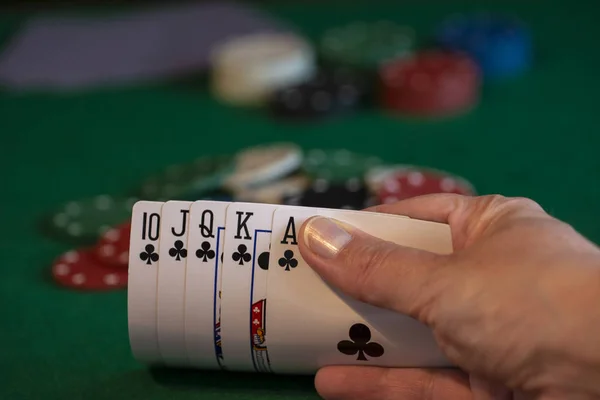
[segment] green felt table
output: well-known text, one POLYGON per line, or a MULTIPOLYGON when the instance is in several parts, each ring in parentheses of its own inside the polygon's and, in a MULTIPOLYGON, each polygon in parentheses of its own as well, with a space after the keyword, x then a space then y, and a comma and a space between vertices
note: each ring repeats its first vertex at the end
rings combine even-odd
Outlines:
MULTIPOLYGON (((597 97, 600 92, 600 56, 597 40, 600 35, 595 2, 530 2, 518 1, 499 2, 491 9, 516 13, 533 27, 538 52, 536 66, 527 76, 507 82, 485 85, 481 104, 468 115, 448 120, 421 121, 401 120, 374 110, 323 124, 292 125, 275 122, 261 112, 227 107, 213 100, 200 81, 164 82, 67 94, 45 93, 0 93, 0 166, 3 198, 0 240, 0 324, 1 360, 0 398, 7 399, 256 399, 317 399, 310 377, 276 377, 195 371, 151 370, 136 362, 130 354, 127 331, 126 291, 98 294, 72 292, 53 286, 48 273, 50 261, 69 247, 40 235, 35 228, 35 219, 46 210, 68 200, 103 193, 119 193, 128 190, 151 171, 204 154, 233 152, 251 145, 274 141, 294 141, 305 147, 342 147, 378 155, 390 162, 412 163, 450 170, 471 179, 481 194, 498 193, 509 196, 525 196, 537 200, 552 214, 568 222, 596 242, 600 242, 599 212, 600 126, 597 97)), ((423 38, 441 18, 451 12, 474 10, 480 2, 429 1, 305 3, 300 1, 263 3, 262 8, 297 25, 308 37, 315 38, 330 25, 361 19, 372 20, 385 17, 413 25, 423 38)), ((26 13, 0 13, 0 35, 5 37, 30 15, 26 13)))

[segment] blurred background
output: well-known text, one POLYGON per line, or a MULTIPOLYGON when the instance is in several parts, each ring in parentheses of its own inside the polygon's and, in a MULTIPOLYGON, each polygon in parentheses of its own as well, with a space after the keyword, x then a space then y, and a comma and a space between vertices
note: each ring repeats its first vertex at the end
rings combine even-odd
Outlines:
MULTIPOLYGON (((109 230, 120 228, 126 233, 131 201, 205 198, 354 208, 430 192, 451 192, 529 197, 539 202, 551 214, 571 224, 596 243, 600 243, 597 206, 600 193, 599 128, 596 94, 600 91, 597 2, 557 0, 552 2, 440 0, 366 1, 85 1, 27 2, 13 0, 0 4, 0 161, 3 201, 0 253, 0 310, 5 321, 0 333, 4 346, 2 364, 11 365, 2 398, 120 398, 151 397, 190 398, 202 390, 205 398, 316 398, 309 379, 264 379, 260 385, 251 377, 146 371, 130 357, 127 334, 126 291, 104 286, 79 290, 53 269, 62 253, 95 248, 109 230), (252 161, 261 164, 254 177, 240 185, 229 180, 252 161), (281 158, 296 160, 266 179, 281 158), (329 186, 324 194, 315 189, 315 182, 326 180, 329 186), (347 183, 358 179, 363 188, 359 195, 347 183), (407 192, 394 192, 397 183, 410 188, 407 192), (339 79, 338 70, 351 71, 339 79)), ((121 275, 127 267, 113 260, 121 275)))

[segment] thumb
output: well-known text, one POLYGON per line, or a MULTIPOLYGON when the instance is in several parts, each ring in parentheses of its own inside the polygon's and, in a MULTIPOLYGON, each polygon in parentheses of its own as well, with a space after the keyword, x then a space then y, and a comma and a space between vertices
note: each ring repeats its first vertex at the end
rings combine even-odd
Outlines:
POLYGON ((444 256, 398 245, 372 236, 354 227, 334 219, 318 216, 305 221, 300 231, 299 249, 304 259, 325 281, 349 295, 359 300, 376 306, 393 310, 421 320, 428 308, 433 303, 444 284, 441 272, 445 269, 440 267, 448 260, 444 256))

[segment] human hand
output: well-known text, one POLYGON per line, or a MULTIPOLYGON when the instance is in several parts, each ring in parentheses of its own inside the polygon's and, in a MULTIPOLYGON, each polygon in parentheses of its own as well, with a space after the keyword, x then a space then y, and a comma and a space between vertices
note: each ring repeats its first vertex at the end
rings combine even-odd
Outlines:
MULTIPOLYGON (((352 228, 345 228, 323 217, 310 218, 301 228, 299 248, 304 259, 326 281, 359 300, 408 315, 428 325, 432 330, 441 349, 452 362, 480 382, 494 382, 487 388, 477 388, 469 384, 469 378, 457 370, 394 369, 367 367, 334 366, 321 369, 314 380, 318 391, 326 399, 382 399, 490 398, 496 388, 505 386, 531 398, 589 398, 600 395, 600 313, 597 306, 600 302, 600 249, 566 224, 551 217, 536 203, 527 199, 496 196, 470 197, 455 195, 431 195, 375 207, 369 211, 406 215, 413 218, 448 223, 451 228, 455 252, 450 255, 440 255, 404 247, 378 239, 352 228)), ((498 390, 495 398, 511 395, 498 390)))

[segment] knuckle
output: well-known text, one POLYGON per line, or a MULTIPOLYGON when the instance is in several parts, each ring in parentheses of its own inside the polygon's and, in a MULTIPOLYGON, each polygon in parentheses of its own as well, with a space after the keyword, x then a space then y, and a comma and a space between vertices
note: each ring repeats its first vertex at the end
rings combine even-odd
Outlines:
POLYGON ((420 374, 410 380, 410 384, 407 383, 402 374, 398 374, 398 369, 389 368, 387 369, 382 369, 382 372, 375 386, 378 391, 378 396, 374 396, 371 398, 376 399, 426 399, 428 398, 422 396, 424 392, 424 386, 428 384, 426 380, 420 374))
POLYGON ((538 210, 542 210, 542 207, 538 203, 531 199, 523 197, 515 197, 506 199, 506 206, 511 208, 518 209, 538 210))
POLYGON ((425 400, 435 400, 434 395, 435 397, 435 392, 436 380, 434 375, 432 374, 427 374, 424 378, 422 385, 422 396, 421 398, 425 400))
POLYGON ((500 206, 504 204, 508 201, 508 198, 504 196, 496 194, 492 195, 488 195, 480 197, 480 203, 482 208, 485 209, 493 209, 500 206))
POLYGON ((518 216, 531 215, 532 212, 537 213, 544 211, 539 204, 529 198, 519 197, 507 197, 500 195, 487 195, 479 198, 475 204, 475 208, 472 213, 479 218, 471 218, 471 224, 469 230, 477 236, 488 230, 493 225, 501 221, 514 218, 518 216))
POLYGON ((541 210, 542 208, 538 203, 531 199, 523 197, 507 197, 500 195, 490 195, 481 197, 483 208, 487 210, 494 211, 509 212, 526 209, 535 210, 541 210))

